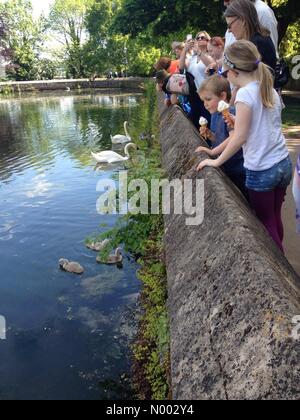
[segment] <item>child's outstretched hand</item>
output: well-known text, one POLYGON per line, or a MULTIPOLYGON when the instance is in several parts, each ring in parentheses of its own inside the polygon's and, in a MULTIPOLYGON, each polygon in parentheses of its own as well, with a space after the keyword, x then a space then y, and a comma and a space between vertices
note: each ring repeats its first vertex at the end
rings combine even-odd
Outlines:
POLYGON ((206 147, 201 146, 199 147, 194 151, 197 153, 203 152, 207 154, 212 157, 214 156, 213 154, 213 150, 210 149, 206 147))
POLYGON ((235 125, 235 121, 236 117, 232 114, 228 114, 230 115, 227 117, 223 117, 228 127, 228 128, 233 129, 234 129, 235 125))
POLYGON ((213 167, 217 168, 218 166, 217 160, 207 159, 201 162, 200 163, 197 168, 197 171, 201 171, 202 170, 206 167, 213 167))

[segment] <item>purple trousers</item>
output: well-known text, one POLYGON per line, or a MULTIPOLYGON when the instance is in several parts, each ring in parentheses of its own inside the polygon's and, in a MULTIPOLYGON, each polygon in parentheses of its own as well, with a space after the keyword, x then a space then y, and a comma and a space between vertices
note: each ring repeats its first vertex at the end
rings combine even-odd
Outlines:
POLYGON ((287 188, 276 188, 275 190, 268 192, 258 192, 251 190, 249 190, 250 203, 256 214, 258 218, 263 224, 266 228, 270 235, 276 243, 281 251, 284 253, 283 245, 284 231, 281 213, 287 190, 287 188))

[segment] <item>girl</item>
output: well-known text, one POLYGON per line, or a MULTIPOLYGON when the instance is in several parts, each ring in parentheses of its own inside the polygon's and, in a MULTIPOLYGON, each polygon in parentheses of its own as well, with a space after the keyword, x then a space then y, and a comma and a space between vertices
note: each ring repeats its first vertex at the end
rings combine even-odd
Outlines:
POLYGON ((224 74, 235 87, 239 88, 236 98, 236 116, 234 132, 226 148, 219 158, 215 160, 205 160, 198 165, 198 170, 202 170, 206 166, 218 167, 222 165, 243 147, 246 172, 246 185, 248 189, 251 204, 257 215, 281 250, 283 251, 283 226, 281 216, 281 211, 287 188, 292 178, 292 165, 281 126, 281 116, 282 106, 279 96, 273 87, 273 78, 267 66, 261 61, 261 57, 255 45, 248 41, 238 41, 230 46, 225 52, 224 63, 225 70, 224 74))

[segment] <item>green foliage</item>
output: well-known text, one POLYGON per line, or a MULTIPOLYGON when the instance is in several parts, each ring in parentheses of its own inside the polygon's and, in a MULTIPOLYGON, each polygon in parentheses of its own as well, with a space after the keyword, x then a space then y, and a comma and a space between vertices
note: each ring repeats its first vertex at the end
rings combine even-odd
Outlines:
POLYGON ((281 51, 284 56, 288 58, 300 54, 300 42, 299 44, 300 36, 300 18, 298 21, 288 27, 286 34, 281 44, 281 51))
POLYGON ((33 80, 38 77, 38 73, 37 69, 38 65, 40 49, 43 39, 44 27, 44 23, 43 19, 35 21, 32 15, 32 6, 30 0, 9 0, 0 4, 0 15, 4 14, 8 30, 7 37, 7 46, 11 53, 10 59, 11 63, 10 69, 8 72, 8 77, 17 80, 33 80))
MULTIPOLYGON (((192 0, 188 2, 181 0, 108 0, 54 0, 48 20, 42 19, 33 21, 31 0, 8 0, 4 3, 0 3, 0 11, 8 26, 8 46, 13 56, 9 74, 9 78, 18 80, 47 79, 56 74, 74 78, 89 77, 93 75, 104 76, 110 71, 124 72, 129 75, 142 76, 149 76, 153 74, 153 64, 162 55, 171 55, 171 42, 184 40, 188 33, 196 34, 199 30, 206 30, 212 35, 224 35, 226 28, 225 21, 222 16, 222 2, 215 0, 209 2, 202 0, 192 0), (52 52, 54 65, 46 62, 42 52, 45 28, 56 36, 62 47, 52 52)), ((300 12, 298 0, 267 0, 268 4, 273 8, 279 23, 279 36, 281 43, 281 55, 288 57, 299 54, 300 12)), ((0 43, 2 51, 7 50, 3 36, 0 43)))
MULTIPOLYGON (((125 0, 122 8, 116 17, 113 24, 113 29, 117 32, 133 36, 135 38, 150 31, 152 41, 147 45, 158 46, 163 39, 165 44, 170 42, 170 35, 179 40, 184 40, 187 33, 195 33, 201 30, 206 30, 213 35, 223 35, 225 32, 225 22, 222 16, 222 3, 217 0, 213 0, 209 2, 202 0, 193 0, 188 2, 181 0, 149 0, 146 8, 143 0, 125 0)), ((267 3, 273 8, 279 23, 279 36, 280 42, 283 40, 282 51, 283 55, 289 55, 294 51, 299 51, 299 37, 296 28, 299 27, 300 9, 298 0, 268 0, 267 3)))
POLYGON ((218 34, 225 33, 225 25, 222 19, 222 8, 219 0, 204 1, 194 0, 188 2, 181 0, 148 0, 146 8, 144 0, 125 0, 122 10, 116 18, 114 24, 114 29, 125 34, 130 34, 135 36, 143 32, 148 25, 152 25, 152 35, 155 36, 178 32, 178 30, 184 30, 192 27, 195 32, 201 30, 205 29, 218 34))
POLYGON ((56 33, 63 44, 66 52, 66 59, 67 75, 75 78, 85 77, 86 73, 85 48, 86 21, 87 15, 92 8, 96 0, 55 0, 50 12, 50 15, 48 25, 50 29, 56 33))

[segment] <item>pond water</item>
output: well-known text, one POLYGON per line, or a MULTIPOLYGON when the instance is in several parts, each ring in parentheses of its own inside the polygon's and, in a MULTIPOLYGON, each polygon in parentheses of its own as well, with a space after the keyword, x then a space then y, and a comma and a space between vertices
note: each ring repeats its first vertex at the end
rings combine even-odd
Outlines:
POLYGON ((128 120, 135 137, 152 124, 148 117, 153 111, 143 94, 105 94, 97 93, 74 96, 67 93, 61 96, 28 97, 0 101, 0 315, 5 316, 7 327, 7 340, 0 340, 0 399, 108 399, 124 397, 122 389, 115 389, 108 384, 119 384, 119 379, 129 366, 129 341, 134 333, 134 327, 130 325, 133 309, 137 304, 140 284, 136 276, 137 265, 131 258, 125 258, 123 269, 96 264, 96 253, 85 248, 84 241, 93 232, 99 233, 115 225, 118 216, 100 216, 96 211, 96 202, 99 197, 95 186, 101 178, 111 177, 123 166, 97 170, 89 152, 111 149, 110 134, 123 133, 123 121, 128 120), (57 261, 63 257, 84 265, 85 272, 81 277, 60 271, 57 261))

